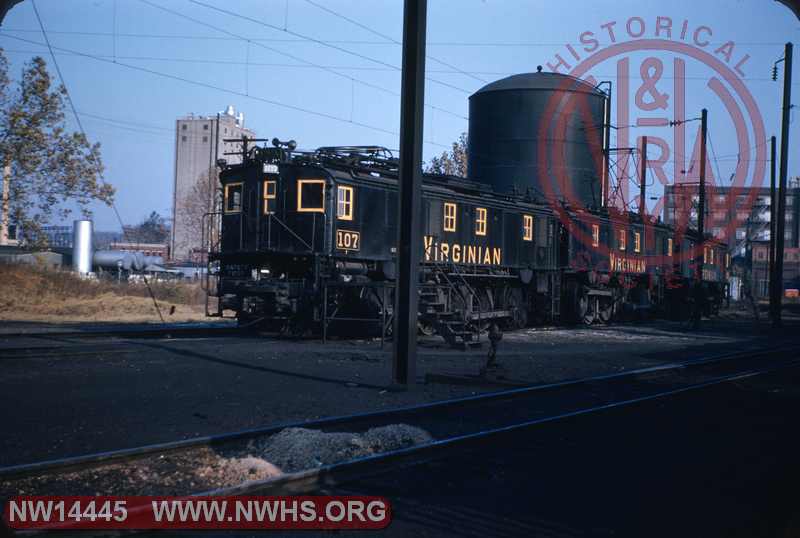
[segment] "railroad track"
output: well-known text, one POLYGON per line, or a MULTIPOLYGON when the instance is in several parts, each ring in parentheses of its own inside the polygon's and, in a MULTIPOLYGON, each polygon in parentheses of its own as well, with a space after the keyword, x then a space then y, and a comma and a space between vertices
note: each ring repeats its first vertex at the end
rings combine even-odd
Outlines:
MULTIPOLYGON (((52 477, 63 473, 91 471, 110 464, 134 464, 139 460, 189 454, 200 447, 231 448, 290 427, 312 428, 327 431, 363 431, 369 428, 396 423, 404 423, 424 429, 433 435, 435 442, 289 474, 263 481, 257 481, 201 492, 207 494, 262 492, 277 494, 306 492, 366 473, 371 473, 440 456, 461 446, 491 441, 493 436, 510 434, 521 429, 631 405, 785 368, 800 366, 800 359, 796 358, 800 346, 786 346, 753 351, 745 351, 611 374, 467 397, 397 409, 273 426, 181 441, 0 468, 0 481, 6 494, 13 494, 13 485, 29 477, 52 477)), ((202 493, 188 488, 182 494, 198 494, 202 493)), ((158 490, 158 483, 150 487, 158 490)))
POLYGON ((157 325, 151 326, 124 327, 120 326, 87 326, 77 329, 28 330, 0 333, 0 341, 24 338, 52 340, 58 338, 115 338, 174 338, 208 336, 220 336, 241 334, 240 330, 228 324, 218 327, 211 326, 207 324, 201 325, 189 325, 177 324, 157 325))

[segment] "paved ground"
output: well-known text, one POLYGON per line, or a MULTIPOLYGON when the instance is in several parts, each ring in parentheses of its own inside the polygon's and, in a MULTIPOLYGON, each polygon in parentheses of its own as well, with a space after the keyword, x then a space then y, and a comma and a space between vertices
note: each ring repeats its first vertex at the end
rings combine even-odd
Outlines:
MULTIPOLYGON (((405 393, 390 390, 390 351, 381 351, 377 341, 349 340, 328 343, 241 337, 122 341, 53 337, 0 340, 0 345, 28 349, 27 357, 21 358, 18 351, 0 360, 0 408, 4 410, 4 434, 0 438, 0 466, 218 433, 273 424, 437 400, 500 388, 496 385, 423 384, 426 373, 475 375, 484 363, 486 350, 465 352, 451 350, 434 338, 422 346, 419 362, 419 384, 405 393), (63 345, 63 350, 43 349, 63 345)), ((682 324, 654 323, 587 329, 529 330, 504 336, 499 355, 506 377, 517 382, 536 383, 582 377, 708 355, 722 351, 762 346, 797 334, 797 324, 778 332, 739 319, 706 322, 700 331, 690 332, 682 324)))

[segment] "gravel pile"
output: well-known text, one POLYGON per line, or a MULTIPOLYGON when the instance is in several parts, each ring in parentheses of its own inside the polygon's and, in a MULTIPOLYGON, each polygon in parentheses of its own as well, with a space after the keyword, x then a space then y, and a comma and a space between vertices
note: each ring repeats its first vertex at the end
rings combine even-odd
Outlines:
POLYGON ((288 428, 262 441, 251 443, 249 447, 253 455, 265 462, 270 462, 284 472, 294 472, 407 447, 432 441, 433 439, 426 431, 404 424, 398 424, 369 429, 364 433, 326 432, 302 428, 288 428))
POLYGON ((216 487, 224 487, 244 483, 250 481, 256 481, 274 477, 282 474, 281 470, 274 465, 260 458, 247 456, 240 458, 230 458, 218 457, 204 465, 200 465, 194 472, 196 479, 201 483, 212 484, 216 487))
POLYGON ((432 437, 424 430, 403 424, 372 428, 364 433, 326 433, 321 431, 301 428, 287 428, 274 435, 220 451, 211 447, 201 447, 185 452, 178 452, 125 462, 104 464, 89 469, 0 481, 0 500, 17 495, 182 495, 233 486, 247 482, 268 479, 286 473, 304 470, 433 441, 432 437))

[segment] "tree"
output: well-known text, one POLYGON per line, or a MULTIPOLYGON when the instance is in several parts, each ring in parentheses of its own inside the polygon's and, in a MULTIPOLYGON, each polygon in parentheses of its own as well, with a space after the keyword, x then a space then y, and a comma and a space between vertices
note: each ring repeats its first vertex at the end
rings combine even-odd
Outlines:
POLYGON ((220 201, 220 192, 218 186, 217 168, 211 167, 199 176, 194 184, 179 201, 176 207, 176 250, 181 251, 184 247, 188 248, 190 258, 194 261, 201 263, 205 261, 202 254, 198 254, 198 249, 204 249, 203 240, 210 240, 213 245, 218 239, 218 229, 205 219, 205 215, 215 211, 220 201), (179 238, 177 230, 182 230, 179 238), (206 234, 211 234, 210 239, 206 234), (181 244, 177 244, 180 239, 181 244))
POLYGON ((114 188, 102 182, 100 176, 103 170, 99 144, 91 145, 83 134, 67 131, 63 109, 66 91, 62 84, 54 89, 44 60, 37 56, 24 66, 20 80, 14 86, 8 74, 8 62, 0 48, 0 161, 3 173, 2 203, 0 209, 0 244, 7 240, 9 223, 14 223, 28 242, 42 241, 41 227, 49 223, 55 214, 62 220, 72 214, 69 204, 77 204, 86 219, 92 214, 87 207, 91 201, 95 200, 112 205, 114 188))
POLYGON ((431 173, 452 175, 466 177, 467 173, 467 160, 466 156, 467 144, 467 133, 462 133, 458 140, 452 144, 452 150, 443 152, 439 157, 433 157, 425 169, 426 172, 431 173))
POLYGON ((170 231, 165 219, 158 213, 158 212, 154 211, 139 224, 135 226, 125 227, 124 230, 125 240, 135 243, 165 243, 169 235, 170 231))

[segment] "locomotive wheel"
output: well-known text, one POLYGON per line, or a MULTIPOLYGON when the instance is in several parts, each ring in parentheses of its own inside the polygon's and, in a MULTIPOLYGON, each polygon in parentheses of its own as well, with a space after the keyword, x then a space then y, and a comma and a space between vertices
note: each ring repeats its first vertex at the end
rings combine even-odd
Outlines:
MULTIPOLYGON (((491 289, 487 288, 476 288, 474 297, 472 299, 471 310, 463 309, 470 314, 476 314, 480 313, 484 314, 494 309, 494 302, 491 289)), ((480 319, 470 323, 473 330, 477 329, 481 332, 487 332, 491 323, 491 319, 480 319)), ((463 301, 456 299, 456 304, 463 304, 463 301)), ((464 289, 465 296, 469 292, 464 289)))
POLYGON ((581 321, 586 325, 591 325, 594 321, 596 317, 596 300, 589 297, 586 289, 581 289, 581 293, 578 304, 578 309, 581 321))
POLYGON ((258 318, 255 318, 242 312, 237 312, 237 327, 241 332, 246 333, 253 333, 258 332, 259 328, 259 322, 258 318))
POLYGON ((426 336, 432 336, 436 334, 436 330, 434 326, 428 323, 423 322, 418 320, 418 330, 419 334, 426 336))
POLYGON ((518 289, 510 289, 508 293, 506 301, 507 309, 511 312, 511 316, 506 324, 510 330, 517 330, 527 327, 528 323, 528 312, 523 297, 522 291, 518 289))
POLYGON ((597 317, 602 323, 606 324, 610 322, 613 316, 614 304, 613 300, 597 300, 600 301, 599 306, 597 313, 597 317))

